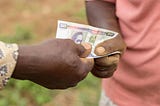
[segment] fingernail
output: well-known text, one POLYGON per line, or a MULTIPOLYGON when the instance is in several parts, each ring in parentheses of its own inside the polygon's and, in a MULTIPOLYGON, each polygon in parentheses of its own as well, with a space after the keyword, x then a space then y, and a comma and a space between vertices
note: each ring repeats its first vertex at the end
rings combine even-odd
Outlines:
POLYGON ((88 50, 89 49, 91 49, 91 45, 88 43, 80 43, 82 44, 84 48, 88 50))
POLYGON ((105 48, 103 47, 97 47, 96 49, 96 53, 100 55, 103 55, 105 52, 105 48))

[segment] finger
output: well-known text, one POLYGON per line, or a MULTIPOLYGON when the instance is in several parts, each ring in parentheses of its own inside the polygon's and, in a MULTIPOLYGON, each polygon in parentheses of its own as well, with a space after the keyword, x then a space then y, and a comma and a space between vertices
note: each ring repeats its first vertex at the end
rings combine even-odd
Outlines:
POLYGON ((95 64, 99 65, 100 66, 109 66, 114 64, 118 64, 120 59, 120 55, 118 54, 114 54, 116 55, 112 55, 108 57, 107 56, 105 57, 95 59, 95 64))
POLYGON ((103 68, 106 70, 101 70, 102 66, 101 68, 95 66, 94 69, 92 69, 91 73, 95 76, 101 78, 107 78, 112 76, 116 70, 117 67, 113 65, 111 66, 103 68))
POLYGON ((100 46, 101 47, 96 47, 95 52, 95 54, 99 56, 103 56, 107 54, 108 54, 104 47, 100 46))
POLYGON ((106 71, 98 72, 94 69, 90 72, 95 76, 101 78, 107 78, 113 76, 114 72, 110 72, 106 71), (95 70, 95 71, 94 72, 94 70, 95 70))
POLYGON ((123 52, 126 47, 126 46, 121 37, 120 36, 116 36, 115 38, 108 40, 105 41, 97 45, 94 52, 96 52, 94 53, 100 56, 107 55, 105 54, 111 53, 117 51, 119 51, 123 53, 123 52))
POLYGON ((86 77, 89 72, 93 69, 94 64, 94 60, 92 59, 90 59, 80 58, 80 62, 79 75, 81 75, 79 79, 82 80, 86 77))
POLYGON ((81 69, 85 71, 86 72, 90 72, 92 69, 94 65, 94 59, 93 58, 89 59, 84 58, 80 58, 82 67, 81 69))
POLYGON ((113 64, 109 66, 100 66, 96 64, 95 63, 94 67, 96 70, 101 72, 104 71, 112 71, 116 69, 118 65, 117 64, 113 64))
POLYGON ((79 55, 81 58, 85 58, 86 57, 91 53, 92 47, 89 43, 82 43, 78 45, 79 52, 80 51, 81 51, 79 55))

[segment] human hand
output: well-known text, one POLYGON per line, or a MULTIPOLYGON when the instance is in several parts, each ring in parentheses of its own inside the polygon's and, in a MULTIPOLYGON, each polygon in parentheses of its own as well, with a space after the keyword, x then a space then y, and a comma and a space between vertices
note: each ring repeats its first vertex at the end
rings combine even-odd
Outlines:
POLYGON ((111 77, 117 68, 118 63, 120 58, 120 55, 122 55, 126 48, 126 45, 120 35, 119 35, 114 38, 103 42, 97 45, 95 50, 95 54, 100 55, 98 56, 103 56, 116 51, 120 51, 122 53, 120 54, 115 54, 110 56, 106 56, 101 58, 98 58, 94 60, 95 64, 94 67, 91 72, 92 72, 92 74, 98 77, 102 78, 106 78, 111 77))
POLYGON ((87 57, 90 54, 91 50, 91 46, 87 44, 80 45, 76 44, 71 40, 67 39, 68 40, 56 39, 52 39, 54 40, 49 40, 40 44, 36 45, 28 46, 20 46, 19 49, 19 55, 16 67, 14 72, 12 76, 14 78, 33 81, 34 82, 42 86, 46 87, 50 89, 63 89, 77 85, 78 82, 84 79, 91 70, 93 67, 94 62, 93 59, 87 59, 83 57, 87 57))

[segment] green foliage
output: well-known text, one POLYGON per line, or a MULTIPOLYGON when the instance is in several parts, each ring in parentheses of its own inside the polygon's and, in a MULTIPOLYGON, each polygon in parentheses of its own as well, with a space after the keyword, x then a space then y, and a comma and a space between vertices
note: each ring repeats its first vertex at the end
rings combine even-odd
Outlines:
POLYGON ((33 83, 29 81, 23 81, 11 79, 6 88, 1 92, 0 97, 0 106, 11 106, 9 105, 16 106, 27 106, 27 104, 36 104, 37 106, 41 106, 41 105, 50 101, 52 97, 51 92, 51 91, 47 89, 33 83))
POLYGON ((31 41, 34 37, 34 35, 30 29, 26 27, 18 26, 17 26, 14 33, 12 34, 14 35, 2 35, 4 34, 0 35, 0 40, 5 42, 12 43, 22 43, 31 41))
POLYGON ((80 83, 80 84, 77 89, 77 91, 78 89, 80 93, 79 96, 79 102, 83 103, 80 105, 75 105, 78 106, 98 106, 98 102, 100 94, 100 89, 101 87, 99 79, 98 79, 92 75, 90 73, 85 80, 81 82, 80 83))
MULTIPOLYGON (((74 97, 72 102, 74 102, 74 104, 70 106, 97 106, 100 94, 100 84, 98 79, 89 74, 87 78, 83 81, 76 87, 67 90, 61 91, 53 90, 49 90, 36 84, 29 81, 23 81, 11 79, 7 86, 0 94, 0 106, 28 106, 28 104, 33 104, 30 106, 45 106, 43 105, 49 102, 52 102, 56 104, 59 104, 59 102, 64 102, 62 101, 56 101, 56 98, 54 97, 61 95, 62 99, 64 97, 63 92, 64 94, 68 91, 75 92, 77 93, 72 93, 68 96, 72 96, 74 97)), ((54 105, 57 106, 59 105, 54 105)))
POLYGON ((83 8, 81 9, 74 14, 73 13, 74 18, 81 20, 87 19, 86 18, 86 13, 83 11, 86 11, 85 8, 83 8))

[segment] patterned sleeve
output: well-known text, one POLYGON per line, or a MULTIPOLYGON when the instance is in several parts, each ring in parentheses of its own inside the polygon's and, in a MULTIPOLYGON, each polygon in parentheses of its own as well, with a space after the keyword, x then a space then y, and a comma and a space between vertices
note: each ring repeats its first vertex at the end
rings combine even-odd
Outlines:
POLYGON ((18 55, 18 45, 16 44, 6 44, 0 41, 0 90, 6 85, 13 72, 16 65, 16 63, 18 55))

